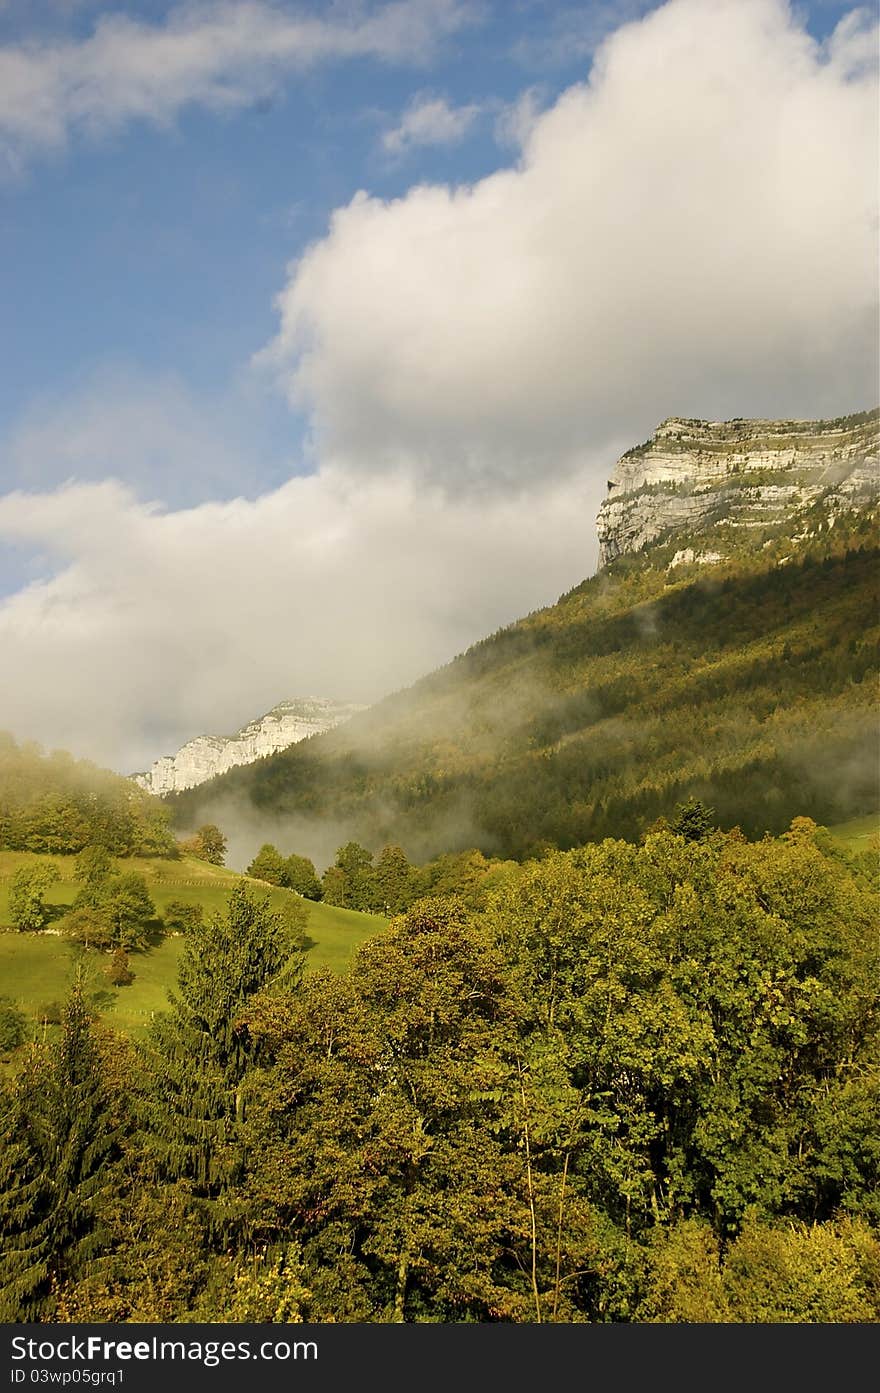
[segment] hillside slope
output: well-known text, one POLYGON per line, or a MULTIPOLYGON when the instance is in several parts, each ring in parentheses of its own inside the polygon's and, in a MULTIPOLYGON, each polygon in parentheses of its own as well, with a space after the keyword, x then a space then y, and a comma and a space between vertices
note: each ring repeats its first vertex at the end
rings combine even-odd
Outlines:
MULTIPOLYGON (((92 989, 100 991, 96 1004, 108 1023, 130 1034, 144 1031, 154 1013, 167 1008, 167 992, 175 988, 177 963, 184 940, 178 936, 157 937, 147 951, 131 954, 134 983, 123 987, 110 986, 101 973, 108 956, 100 952, 84 953, 54 928, 57 918, 71 905, 80 886, 74 879, 72 856, 37 857, 29 853, 0 851, 0 993, 39 1022, 48 1006, 65 998, 76 967, 86 966, 92 989), (48 859, 59 869, 61 877, 46 893, 52 912, 52 927, 38 933, 7 932, 9 887, 16 870, 48 859)), ((136 872, 144 877, 152 900, 160 916, 172 900, 201 906, 206 919, 225 910, 231 890, 243 878, 228 870, 188 856, 174 861, 157 858, 120 858, 117 869, 136 872)), ((344 971, 357 944, 387 926, 386 918, 309 901, 302 902, 309 914, 305 930, 308 967, 344 971)), ((272 910, 281 914, 293 892, 249 880, 259 894, 267 894, 272 910)))
POLYGON ((608 835, 634 837, 691 793, 713 804, 723 825, 739 825, 751 835, 784 829, 798 813, 835 823, 874 811, 878 800, 875 686, 880 646, 877 527, 868 489, 842 507, 837 489, 802 499, 796 511, 772 510, 740 529, 722 507, 689 534, 671 529, 636 554, 622 554, 559 601, 478 644, 452 663, 334 731, 201 787, 172 801, 178 825, 245 818, 257 836, 271 838, 279 826, 297 828, 298 850, 317 856, 327 837, 355 837, 372 848, 396 840, 415 858, 475 844, 487 853, 523 857, 548 844, 566 847, 608 835))

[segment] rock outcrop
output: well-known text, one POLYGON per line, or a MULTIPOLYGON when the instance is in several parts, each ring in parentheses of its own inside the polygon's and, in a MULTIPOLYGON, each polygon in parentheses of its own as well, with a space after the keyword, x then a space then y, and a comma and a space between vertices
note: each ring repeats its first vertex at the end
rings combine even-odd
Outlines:
POLYGON ((708 555, 721 560, 725 535, 730 548, 762 530, 782 523, 796 527, 798 518, 817 504, 825 504, 829 516, 842 509, 862 504, 880 494, 880 409, 834 420, 798 421, 737 420, 718 422, 673 418, 664 421, 649 440, 624 454, 615 467, 597 519, 601 566, 621 556, 682 534, 704 537, 710 531, 716 550, 708 555))
POLYGON ((163 756, 155 762, 149 771, 133 775, 134 781, 154 795, 161 796, 193 787, 236 766, 250 763, 281 750, 305 738, 333 728, 365 708, 325 698, 311 697, 283 702, 230 737, 203 735, 189 741, 174 755, 163 756))

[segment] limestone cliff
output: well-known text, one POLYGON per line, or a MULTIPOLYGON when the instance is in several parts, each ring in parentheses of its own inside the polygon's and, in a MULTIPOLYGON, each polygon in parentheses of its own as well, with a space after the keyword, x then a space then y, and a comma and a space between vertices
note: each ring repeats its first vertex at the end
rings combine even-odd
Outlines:
POLYGON ((283 749, 307 737, 334 728, 364 707, 318 697, 311 697, 282 702, 267 713, 231 736, 202 735, 189 741, 174 755, 166 755, 157 760, 149 771, 131 776, 139 785, 158 796, 194 787, 238 765, 247 764, 283 749))
POLYGON ((652 544, 682 536, 712 539, 714 551, 677 552, 675 560, 717 561, 735 548, 764 536, 766 529, 783 524, 795 530, 818 504, 832 520, 837 511, 866 502, 879 494, 880 409, 834 420, 796 421, 737 420, 716 422, 677 418, 666 419, 647 442, 626 452, 616 464, 597 518, 601 567, 622 554, 636 552, 652 544))

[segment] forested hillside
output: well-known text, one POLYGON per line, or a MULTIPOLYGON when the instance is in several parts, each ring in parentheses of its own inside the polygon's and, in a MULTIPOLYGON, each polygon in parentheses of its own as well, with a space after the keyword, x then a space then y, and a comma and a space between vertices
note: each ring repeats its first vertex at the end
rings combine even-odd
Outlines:
POLYGON ((10 735, 0 731, 0 849, 53 854, 76 854, 89 844, 99 844, 114 855, 166 856, 176 854, 176 841, 169 828, 169 813, 159 800, 136 787, 132 781, 59 750, 48 754, 35 744, 18 744, 10 735))
POLYGON ((322 823, 333 824, 336 845, 349 836, 375 850, 392 841, 418 859, 474 845, 486 854, 523 858, 549 845, 565 848, 610 836, 636 837, 690 795, 713 805, 723 826, 739 825, 749 835, 782 831, 797 814, 828 823, 871 812, 877 805, 875 689, 880 645, 876 513, 862 511, 828 518, 817 508, 805 536, 776 525, 734 547, 728 528, 726 558, 714 565, 672 564, 681 538, 638 555, 620 557, 551 606, 488 638, 444 668, 334 731, 184 794, 173 802, 174 818, 183 828, 209 817, 222 825, 242 813, 271 841, 276 821, 301 817, 318 839, 322 823))

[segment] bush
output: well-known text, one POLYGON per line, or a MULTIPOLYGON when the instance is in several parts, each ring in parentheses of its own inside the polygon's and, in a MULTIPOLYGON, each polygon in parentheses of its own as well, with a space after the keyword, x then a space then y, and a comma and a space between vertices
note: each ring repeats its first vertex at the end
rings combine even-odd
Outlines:
POLYGON ((28 1028, 27 1019, 23 1012, 7 997, 0 997, 0 1055, 9 1055, 26 1039, 28 1028))
POLYGON ((203 907, 199 904, 193 904, 178 900, 171 900, 165 907, 162 918, 165 933, 185 936, 203 923, 203 907))
POLYGON ((867 1226, 852 1220, 839 1226, 830 1223, 818 1225, 794 1224, 784 1229, 748 1223, 727 1254, 724 1277, 735 1320, 752 1323, 860 1323, 876 1321, 880 1315, 868 1269, 876 1271, 880 1247, 867 1226))
POLYGON ((135 975, 130 967, 128 955, 123 948, 118 948, 113 953, 110 962, 105 969, 105 975, 112 986, 122 986, 129 985, 134 979, 135 975))
POLYGON ((303 949, 308 942, 307 927, 309 918, 309 914, 305 901, 293 892, 289 892, 278 914, 279 918, 288 934, 290 944, 293 949, 303 949))
POLYGON ((9 915, 14 928, 21 932, 34 932, 43 929, 50 915, 44 900, 49 886, 61 879, 58 867, 53 863, 40 863, 20 867, 13 876, 9 894, 9 915))

